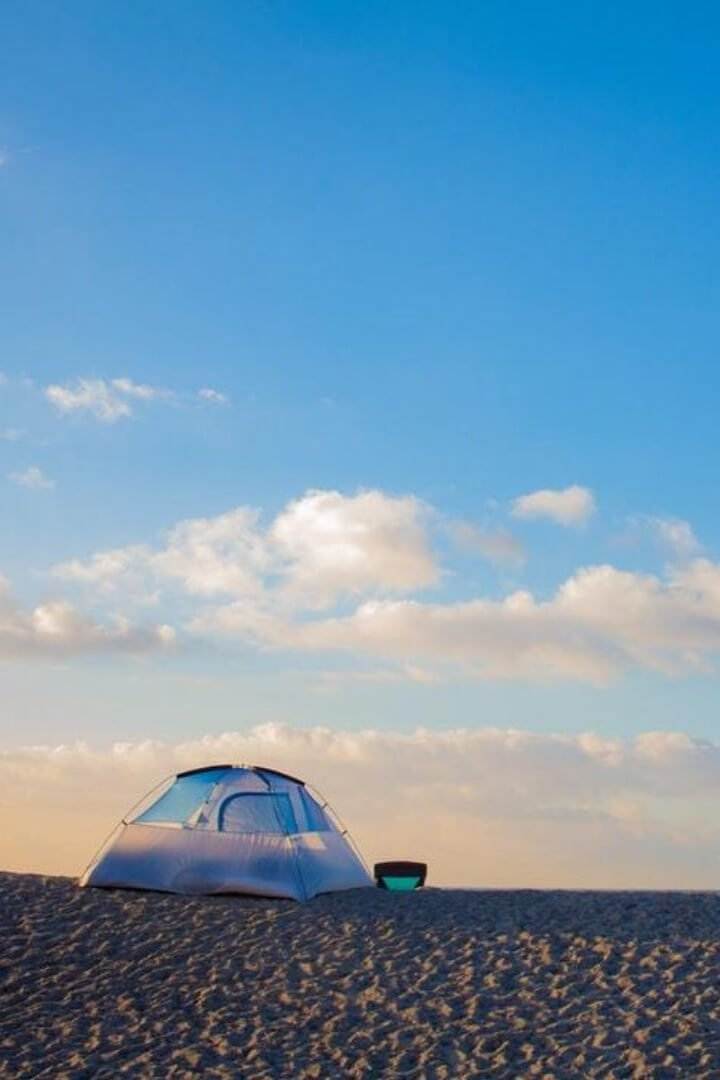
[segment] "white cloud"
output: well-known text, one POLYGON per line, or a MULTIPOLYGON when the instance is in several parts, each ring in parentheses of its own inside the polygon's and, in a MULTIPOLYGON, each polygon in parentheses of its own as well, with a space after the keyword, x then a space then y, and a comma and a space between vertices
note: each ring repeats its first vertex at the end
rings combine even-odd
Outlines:
POLYGON ((81 614, 75 607, 63 600, 51 600, 28 611, 21 610, 12 597, 6 580, 0 577, 0 658, 35 657, 60 657, 91 653, 145 653, 172 644, 175 635, 171 627, 163 625, 146 628, 133 626, 119 616, 107 623, 99 623, 81 614))
POLYGON ((0 430, 0 440, 10 442, 14 442, 19 440, 23 434, 22 430, 17 428, 8 427, 0 430))
POLYGON ((717 888, 720 805, 720 747, 679 732, 651 732, 628 741, 589 734, 560 736, 491 728, 460 729, 441 732, 346 731, 272 724, 170 744, 151 740, 118 743, 104 751, 81 744, 10 749, 0 753, 0 802, 13 810, 14 829, 0 831, 0 865, 11 869, 79 873, 110 829, 139 797, 167 774, 208 763, 258 761, 303 777, 332 801, 371 864, 383 858, 419 857, 429 862, 431 883, 473 886, 717 888))
POLYGON ((543 489, 516 498, 512 505, 512 516, 526 519, 546 517, 564 526, 579 525, 586 521, 595 511, 595 501, 592 493, 589 489, 577 485, 573 485, 561 490, 543 489))
POLYGON ((456 521, 449 524, 450 536, 457 547, 461 550, 479 555, 495 564, 518 567, 523 565, 526 560, 526 552, 523 544, 506 529, 484 529, 467 522, 456 521))
POLYGON ((577 569, 547 600, 520 589, 499 598, 480 596, 453 602, 422 602, 417 592, 439 582, 442 573, 430 547, 431 528, 438 520, 426 505, 410 496, 393 497, 374 490, 347 497, 334 491, 310 491, 284 508, 265 528, 257 511, 242 507, 213 518, 190 519, 175 525, 160 548, 141 545, 101 552, 87 560, 62 563, 52 570, 57 578, 91 588, 97 598, 157 600, 169 590, 184 597, 186 627, 192 635, 226 637, 249 647, 319 654, 337 652, 395 666, 397 671, 420 670, 435 678, 542 680, 577 680, 602 685, 634 669, 673 675, 711 670, 720 654, 720 564, 695 559, 667 571, 663 577, 619 570, 608 564, 577 569))
POLYGON ((114 592, 119 585, 126 589, 131 583, 131 578, 135 577, 135 587, 139 582, 138 574, 151 554, 151 549, 142 545, 135 545, 94 554, 88 561, 73 560, 60 564, 53 568, 54 576, 69 581, 92 586, 103 592, 114 592))
POLYGON ((681 559, 687 559, 701 551, 701 546, 695 535, 691 525, 683 519, 652 517, 647 519, 659 542, 675 557, 681 559))
POLYGON ((640 514, 628 516, 623 531, 611 538, 615 546, 627 548, 646 548, 648 539, 672 561, 681 563, 686 562, 699 555, 703 551, 703 546, 698 539, 691 524, 687 521, 680 518, 640 514))
POLYGON ((98 586, 106 591, 137 586, 139 580, 147 579, 149 587, 171 582, 193 596, 223 595, 254 600, 256 606, 321 609, 342 598, 368 594, 397 594, 435 583, 440 574, 430 551, 425 530, 426 507, 413 497, 394 497, 371 491, 348 497, 336 492, 311 492, 287 505, 266 529, 261 528, 259 512, 241 507, 213 518, 188 519, 170 530, 165 545, 157 550, 141 545, 99 553, 86 562, 75 560, 55 566, 54 573, 59 578, 98 586))
POLYGON ((207 387, 205 388, 201 388, 198 392, 198 397, 208 402, 215 404, 224 405, 229 403, 229 398, 224 394, 212 388, 207 387))
POLYGON ((271 561, 263 536, 258 527, 258 512, 248 508, 238 508, 213 518, 190 519, 179 523, 168 532, 166 545, 159 549, 138 545, 98 553, 86 561, 74 560, 55 566, 52 573, 58 578, 91 586, 105 593, 123 591, 141 595, 161 583, 174 585, 193 596, 227 595, 258 598, 262 590, 262 575, 271 561))
POLYGON ((164 389, 136 383, 126 378, 119 378, 108 381, 101 379, 87 379, 79 378, 74 384, 58 385, 49 385, 44 392, 46 397, 57 410, 64 414, 80 411, 87 411, 103 423, 112 423, 132 415, 132 401, 168 400, 173 396, 171 392, 164 389))
POLYGON ((17 485, 36 490, 50 489, 55 486, 53 481, 46 477, 40 468, 36 466, 31 466, 21 472, 14 472, 9 474, 9 479, 17 485))
POLYGON ((429 547, 426 531, 427 507, 414 497, 392 497, 377 491, 368 491, 349 497, 334 491, 311 491, 287 506, 272 524, 267 537, 285 563, 283 592, 300 606, 312 608, 328 607, 341 597, 374 593, 401 593, 426 587, 438 581, 439 571, 429 547))
POLYGON ((154 387, 144 384, 138 384, 127 378, 116 378, 112 380, 112 387, 121 394, 126 396, 143 400, 166 399, 172 397, 172 392, 162 388, 154 387))
POLYGON ((620 571, 611 566, 595 566, 577 571, 546 601, 538 601, 529 592, 517 591, 500 600, 476 599, 455 603, 422 603, 415 600, 376 600, 363 602, 351 615, 309 620, 294 620, 238 602, 198 614, 191 625, 194 632, 230 635, 260 646, 320 652, 340 651, 391 661, 429 665, 433 670, 479 678, 536 680, 580 680, 602 685, 630 669, 651 670, 671 675, 708 669, 720 652, 720 565, 698 560, 666 579, 620 571))
POLYGON ((147 568, 157 577, 176 580, 188 593, 200 595, 229 594, 239 596, 257 595, 261 589, 260 575, 268 563, 268 556, 263 538, 258 529, 258 513, 248 508, 239 508, 213 518, 190 519, 176 525, 169 533, 166 547, 149 555, 146 561, 147 568))
POLYGON ((74 387, 57 385, 51 385, 46 388, 45 394, 49 401, 62 413, 86 410, 90 412, 98 419, 104 422, 111 423, 121 418, 130 416, 132 411, 128 402, 118 394, 113 392, 112 387, 103 380, 97 379, 79 379, 74 387))

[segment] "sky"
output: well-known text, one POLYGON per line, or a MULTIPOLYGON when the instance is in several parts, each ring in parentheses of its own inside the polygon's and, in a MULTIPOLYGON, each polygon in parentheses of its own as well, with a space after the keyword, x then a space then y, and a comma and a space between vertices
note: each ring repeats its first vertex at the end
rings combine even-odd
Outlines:
POLYGON ((717 515, 719 282, 717 14, 710 5, 478 4, 180 3, 8 2, 0 10, 0 624, 0 809, 17 824, 0 842, 0 866, 76 874, 113 823, 164 772, 214 760, 221 749, 307 774, 347 818, 369 858, 427 857, 440 884, 718 886, 716 721, 720 635, 720 522, 717 515))

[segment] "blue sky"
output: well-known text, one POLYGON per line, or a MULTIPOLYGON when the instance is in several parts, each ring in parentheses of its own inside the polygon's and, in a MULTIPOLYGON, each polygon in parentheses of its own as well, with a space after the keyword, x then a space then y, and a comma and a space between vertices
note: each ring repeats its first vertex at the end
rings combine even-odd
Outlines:
MULTIPOLYGON (((623 660, 608 679, 558 677, 552 664, 495 677, 480 658, 451 671, 404 647, 310 647, 289 641, 290 627, 341 616, 374 599, 447 605, 529 591, 539 604, 582 569, 603 564, 696 594, 688 567, 703 559, 713 574, 720 541, 716 509, 718 366, 718 81, 712 8, 665 5, 452 5, 223 4, 93 4, 7 3, 0 14, 4 59, 0 75, 0 399, 0 442, 0 570, 8 579, 17 626, 39 605, 60 600, 100 627, 121 615, 135 626, 171 625, 176 644, 159 651, 12 646, 3 662, 5 742, 187 737, 269 718, 361 728, 500 724, 542 731, 593 729, 626 736, 661 727, 714 736, 717 650, 711 582, 701 596, 708 637, 686 638, 683 608, 670 662, 623 660), (407 588, 383 577, 334 593, 333 605, 297 607, 271 640, 192 628, 209 611, 238 601, 238 591, 211 595, 154 578, 83 586, 51 569, 135 544, 163 551, 168 530, 187 519, 213 519, 237 507, 256 507, 265 531, 287 506, 314 489, 351 501, 362 491, 381 492, 390 513, 403 496, 433 510, 425 528, 439 577, 407 588), (131 414, 106 423, 87 408, 58 409, 46 392, 52 385, 76 394, 80 379, 153 388, 156 397, 122 396, 131 414), (575 485, 593 494, 595 511, 569 524, 514 513, 516 498, 575 485), (455 522, 522 545, 525 561, 493 560, 448 538, 455 522), (686 522, 697 543, 680 551, 662 541, 659 522, 686 522), (226 396, 226 404, 197 397, 204 387, 226 396)), ((618 647, 614 630, 603 629, 602 655, 618 647)), ((663 603, 646 618, 662 623, 663 603)))

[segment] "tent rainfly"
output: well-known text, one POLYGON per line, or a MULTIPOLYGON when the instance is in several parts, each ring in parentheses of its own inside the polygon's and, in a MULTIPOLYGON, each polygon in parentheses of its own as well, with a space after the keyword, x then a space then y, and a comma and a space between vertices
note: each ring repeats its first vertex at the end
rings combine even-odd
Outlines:
POLYGON ((156 788, 121 823, 80 879, 80 886, 127 887, 195 895, 225 893, 242 893, 306 901, 317 894, 373 885, 372 879, 347 833, 327 804, 313 796, 303 781, 275 770, 256 766, 217 765, 179 773, 165 784, 158 798, 156 788))

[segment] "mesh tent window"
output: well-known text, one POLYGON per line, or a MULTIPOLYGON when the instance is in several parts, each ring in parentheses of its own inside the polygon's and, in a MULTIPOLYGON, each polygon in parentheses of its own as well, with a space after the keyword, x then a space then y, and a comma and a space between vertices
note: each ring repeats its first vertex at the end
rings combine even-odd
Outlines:
POLYGON ((324 811, 322 808, 304 787, 300 789, 300 796, 307 820, 307 831, 331 831, 331 827, 324 811))
POLYGON ((147 809, 134 819, 137 823, 162 824, 185 824, 208 798, 214 786, 227 770, 209 769, 178 776, 170 788, 147 809))
POLYGON ((223 832, 246 833, 265 833, 287 835, 296 834, 298 830, 290 799, 286 793, 238 793, 230 795, 220 805, 218 816, 218 829, 223 832))

